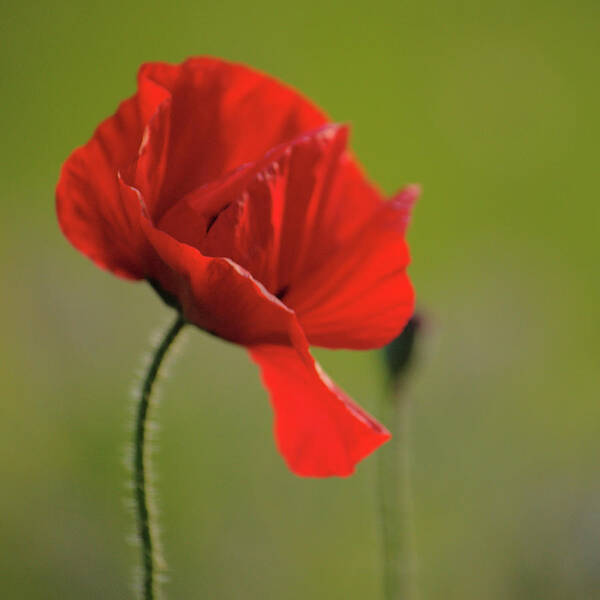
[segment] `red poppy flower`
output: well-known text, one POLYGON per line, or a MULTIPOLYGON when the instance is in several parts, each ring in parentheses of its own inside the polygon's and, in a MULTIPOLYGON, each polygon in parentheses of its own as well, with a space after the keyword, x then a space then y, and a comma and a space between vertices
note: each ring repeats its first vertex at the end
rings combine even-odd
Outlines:
POLYGON ((364 349, 382 346, 398 335, 413 311, 413 292, 405 270, 409 260, 404 232, 417 188, 409 186, 388 202, 365 178, 347 149, 348 127, 331 123, 325 114, 292 89, 246 67, 210 58, 195 58, 178 65, 151 63, 140 67, 137 93, 122 103, 115 114, 100 125, 86 145, 74 151, 63 166, 57 189, 57 213, 61 228, 71 243, 100 266, 126 279, 147 279, 166 301, 181 310, 188 321, 224 339, 246 346, 260 368, 275 411, 275 431, 278 447, 294 473, 309 476, 349 475, 355 464, 388 439, 390 434, 332 383, 309 353, 309 344, 332 348, 364 349))

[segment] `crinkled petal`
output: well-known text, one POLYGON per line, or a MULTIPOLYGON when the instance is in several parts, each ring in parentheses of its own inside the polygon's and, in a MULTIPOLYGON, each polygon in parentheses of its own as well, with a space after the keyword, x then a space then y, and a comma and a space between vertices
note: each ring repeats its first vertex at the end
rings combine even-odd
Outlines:
MULTIPOLYGON (((313 250, 311 246, 312 231, 317 225, 322 208, 326 200, 335 166, 346 144, 347 128, 339 125, 328 125, 277 148, 249 169, 244 185, 217 216, 201 247, 204 253, 229 256, 247 268, 274 293, 282 297, 298 277, 304 262, 313 250)), ((329 231, 318 242, 331 249, 332 239, 329 231)))
POLYGON ((383 204, 370 221, 333 255, 323 259, 321 268, 307 274, 297 286, 290 290, 285 303, 297 312, 299 321, 311 344, 333 348, 365 349, 382 346, 398 335, 414 311, 414 293, 406 272, 409 261, 409 254, 404 235, 411 207, 419 192, 417 186, 408 186, 392 200, 383 204))
POLYGON ((306 272, 311 272, 327 260, 331 253, 352 238, 372 217, 380 209, 384 198, 380 191, 368 181, 350 152, 346 150, 340 154, 332 168, 331 175, 326 188, 327 193, 321 196, 316 217, 311 224, 305 244, 308 251, 299 266, 298 277, 302 278, 306 272))
POLYGON ((127 181, 138 189, 144 198, 145 202, 150 214, 155 217, 163 213, 170 204, 171 199, 162 196, 162 186, 166 171, 170 135, 171 115, 171 97, 164 89, 152 82, 140 78, 139 87, 139 98, 144 98, 148 113, 148 97, 153 98, 157 103, 154 110, 146 121, 142 137, 135 161, 123 172, 127 181))
POLYGON ((268 76, 242 65, 223 61, 215 58, 190 58, 180 65, 161 63, 149 63, 141 67, 140 76, 151 80, 164 87, 172 95, 173 103, 169 157, 163 193, 167 198, 178 199, 202 185, 221 176, 244 163, 257 160, 269 149, 326 123, 328 119, 320 110, 296 91, 268 76))
POLYGON ((283 294, 302 273, 304 263, 315 251, 315 247, 326 248, 330 254, 337 243, 334 224, 322 231, 323 235, 314 238, 313 230, 320 227, 320 217, 326 210, 327 200, 338 162, 345 149, 348 128, 334 123, 302 135, 290 142, 275 147, 259 160, 245 165, 216 182, 200 187, 168 210, 160 220, 159 226, 177 238, 199 248, 203 254, 213 256, 227 256, 248 270, 274 294, 283 294))
POLYGON ((272 343, 285 343, 288 339, 288 324, 292 311, 271 294, 244 269, 228 258, 203 256, 196 248, 180 242, 168 234, 154 227, 148 218, 142 218, 142 229, 155 253, 148 270, 152 273, 152 282, 160 287, 162 291, 177 299, 186 318, 195 325, 225 339, 244 345, 266 341, 272 343))

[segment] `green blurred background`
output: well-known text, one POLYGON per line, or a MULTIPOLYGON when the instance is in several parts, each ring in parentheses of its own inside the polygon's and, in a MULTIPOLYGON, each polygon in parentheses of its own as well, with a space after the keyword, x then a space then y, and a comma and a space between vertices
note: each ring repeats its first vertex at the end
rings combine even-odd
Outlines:
MULTIPOLYGON (((157 2, 3 2, 0 49, 1 132, 0 313, 0 595, 12 599, 130 598, 131 569, 138 552, 126 541, 133 529, 123 459, 129 434, 130 391, 151 331, 167 322, 170 313, 146 285, 125 283, 95 268, 62 239, 55 220, 53 194, 61 163, 134 88, 137 66, 145 60, 179 61, 194 54, 211 54, 251 64, 303 90, 338 120, 353 123, 353 147, 373 179, 390 192, 406 182, 420 181, 425 190, 411 226, 412 274, 429 325, 412 387, 415 498, 422 599, 600 599, 599 361, 598 184, 600 4, 595 0, 365 2, 157 2)), ((375 460, 367 459, 351 479, 316 481, 292 477, 273 447, 268 399, 244 351, 196 331, 189 331, 185 348, 162 389, 160 450, 156 455, 165 550, 170 568, 169 598, 379 599, 377 528, 374 513, 375 460)), ((327 371, 368 409, 376 412, 381 376, 377 353, 317 352, 327 371)))

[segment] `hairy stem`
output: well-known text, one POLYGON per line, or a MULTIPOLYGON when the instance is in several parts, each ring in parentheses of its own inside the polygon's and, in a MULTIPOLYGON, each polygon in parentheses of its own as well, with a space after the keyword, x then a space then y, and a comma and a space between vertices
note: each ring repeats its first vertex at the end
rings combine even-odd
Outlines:
POLYGON ((138 525, 138 534, 141 546, 143 570, 143 600, 154 600, 156 592, 156 584, 155 580, 156 562, 153 543, 153 527, 148 506, 147 481, 147 464, 149 460, 145 446, 147 427, 147 419, 151 401, 151 393, 161 365, 171 345, 186 322, 179 312, 174 322, 167 330, 155 350, 142 384, 136 415, 134 437, 133 474, 134 491, 138 525))

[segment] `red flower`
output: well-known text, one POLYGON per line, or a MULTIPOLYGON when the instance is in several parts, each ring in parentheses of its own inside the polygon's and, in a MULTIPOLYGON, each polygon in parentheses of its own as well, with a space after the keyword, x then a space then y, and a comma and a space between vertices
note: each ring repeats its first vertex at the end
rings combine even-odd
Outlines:
POLYGON ((177 65, 154 63, 143 65, 138 74, 138 92, 120 105, 115 115, 103 122, 86 145, 76 150, 64 164, 57 188, 57 215, 64 234, 74 246, 100 266, 126 279, 147 279, 168 303, 177 306, 191 323, 225 339, 245 346, 260 367, 274 407, 276 441, 290 468, 300 476, 350 475, 355 464, 388 439, 390 434, 332 383, 309 354, 309 343, 330 348, 364 349, 382 346, 398 335, 413 311, 413 292, 405 271, 409 258, 403 233, 418 189, 409 186, 388 202, 365 178, 346 148, 348 127, 331 123, 323 113, 296 92, 270 78, 245 67, 209 58, 196 58, 177 65))

